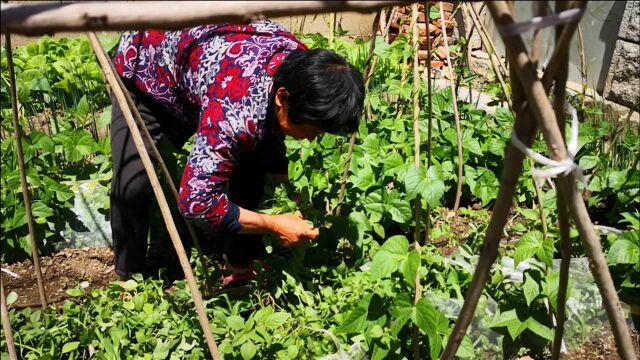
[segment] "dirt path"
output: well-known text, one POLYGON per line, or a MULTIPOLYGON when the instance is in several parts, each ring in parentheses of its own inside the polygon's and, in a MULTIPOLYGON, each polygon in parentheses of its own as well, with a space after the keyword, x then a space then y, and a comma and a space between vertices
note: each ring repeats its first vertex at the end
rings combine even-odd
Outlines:
MULTIPOLYGON (((106 247, 88 247, 79 249, 65 249, 51 256, 42 257, 41 261, 46 293, 50 303, 58 303, 67 299, 66 290, 80 286, 85 288, 85 290, 102 287, 118 279, 113 270, 113 254, 111 249, 106 247)), ((2 268, 6 269, 18 275, 19 279, 5 273, 2 274, 5 284, 7 294, 15 291, 18 295, 18 300, 9 307, 14 308, 39 307, 39 297, 36 279, 31 260, 27 260, 10 265, 2 264, 2 268)))

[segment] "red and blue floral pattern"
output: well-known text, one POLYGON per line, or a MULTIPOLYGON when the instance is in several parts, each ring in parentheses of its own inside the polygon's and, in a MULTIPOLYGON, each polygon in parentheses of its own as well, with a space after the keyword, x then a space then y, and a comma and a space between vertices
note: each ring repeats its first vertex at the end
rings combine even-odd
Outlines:
MULTIPOLYGON (((241 227, 237 220, 239 215, 238 207, 228 200, 224 190, 234 169, 235 161, 240 153, 254 150, 269 134, 266 123, 267 111, 274 73, 287 55, 297 49, 307 49, 304 44, 278 24, 264 20, 242 25, 217 24, 167 32, 155 30, 124 33, 114 58, 117 71, 126 81, 165 109, 175 118, 198 122, 196 138, 181 180, 179 195, 179 206, 184 216, 196 220, 199 226, 211 231, 239 231, 241 227)), ((272 156, 285 156, 281 153, 272 156)))

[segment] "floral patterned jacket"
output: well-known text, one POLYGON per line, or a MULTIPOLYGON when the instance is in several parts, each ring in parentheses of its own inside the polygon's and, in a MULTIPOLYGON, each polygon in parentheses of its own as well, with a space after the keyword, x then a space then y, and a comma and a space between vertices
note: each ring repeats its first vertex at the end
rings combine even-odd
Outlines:
MULTIPOLYGON (((179 192, 179 206, 184 216, 195 220, 198 225, 207 231, 240 231, 238 206, 229 201, 224 190, 234 169, 235 161, 240 153, 252 151, 264 142, 274 143, 267 119, 267 114, 274 74, 286 56, 296 49, 307 49, 303 43, 278 24, 264 20, 244 25, 216 24, 166 32, 157 30, 124 32, 113 61, 118 72, 125 82, 163 108, 172 118, 197 124, 196 138, 181 180, 179 192)), ((284 158, 285 165, 283 137, 280 133, 278 151, 270 148, 271 156, 284 158)))

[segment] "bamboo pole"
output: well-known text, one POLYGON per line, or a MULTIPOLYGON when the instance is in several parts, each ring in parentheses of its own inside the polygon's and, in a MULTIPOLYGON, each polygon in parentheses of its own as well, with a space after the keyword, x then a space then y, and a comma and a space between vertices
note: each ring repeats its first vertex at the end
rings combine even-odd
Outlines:
POLYGON ((494 44, 486 29, 480 20, 479 15, 471 4, 463 4, 474 24, 481 31, 479 32, 482 42, 486 47, 489 57, 490 63, 505 95, 509 108, 513 113, 510 94, 506 85, 504 78, 508 73, 500 60, 495 48, 494 44), (494 55, 497 60, 497 66, 495 61, 494 61, 494 55), (503 71, 505 75, 502 75, 503 71))
MULTIPOLYGON (((427 58, 426 62, 427 76, 427 83, 428 113, 427 136, 427 153, 426 166, 428 170, 432 164, 432 131, 433 113, 432 109, 433 103, 432 95, 431 68, 431 39, 429 34, 427 32, 427 58)), ((430 216, 431 212, 430 204, 427 204, 426 212, 425 235, 424 244, 428 243, 431 229, 431 220, 430 216)), ((428 24, 430 20, 429 14, 431 7, 431 3, 427 0, 425 3, 425 20, 428 24)))
POLYGON ((13 360, 17 360, 17 356, 10 320, 10 318, 6 301, 5 292, 2 278, 4 277, 0 273, 0 312, 2 325, 6 340, 9 359, 13 360))
MULTIPOLYGON (((147 144, 153 156, 159 165, 174 198, 177 203, 179 200, 179 195, 175 184, 163 158, 154 142, 152 137, 147 128, 134 102, 124 84, 119 76, 114 76, 119 86, 125 96, 129 109, 132 113, 138 127, 142 132, 143 137, 147 144)), ((198 257, 202 265, 207 289, 212 289, 213 281, 211 277, 211 273, 208 267, 196 232, 192 223, 185 219, 183 219, 195 247, 198 253, 198 257)), ((102 48, 98 39, 90 36, 89 40, 93 49, 102 48)), ((118 74, 111 59, 107 57, 111 71, 115 74, 118 74)))
POLYGON ((448 44, 446 29, 446 23, 442 7, 443 7, 442 1, 439 1, 440 6, 439 6, 441 22, 441 28, 447 62, 447 67, 449 74, 449 81, 452 97, 457 143, 458 163, 457 186, 453 211, 457 214, 459 207, 462 193, 463 175, 463 159, 462 136, 459 113, 458 108, 456 90, 455 92, 454 74, 452 68, 451 59, 448 44))
MULTIPOLYGON (((414 166, 419 168, 421 164, 420 157, 420 105, 419 101, 420 85, 419 60, 419 39, 418 20, 419 16, 417 3, 412 3, 412 17, 411 21, 412 35, 411 39, 413 54, 413 111, 412 115, 413 119, 414 143, 414 166)), ((415 200, 414 211, 415 219, 414 248, 420 253, 421 211, 421 200, 419 194, 415 200)), ((419 328, 414 324, 412 330, 412 336, 413 356, 414 360, 420 360, 420 355, 419 328)), ((419 265, 416 274, 415 280, 414 307, 422 297, 422 286, 421 288, 419 265)))
MULTIPOLYGON (((554 331, 554 338, 551 345, 552 359, 556 360, 560 358, 566 315, 566 310, 565 306, 567 297, 568 287, 569 271, 571 260, 571 246, 569 216, 566 203, 566 196, 562 188, 557 186, 557 195, 556 199, 561 247, 560 245, 561 258, 559 282, 557 301, 557 306, 555 310, 556 324, 554 331)), ((561 66, 555 80, 553 105, 557 123, 564 140, 565 137, 565 112, 564 108, 566 96, 566 82, 568 77, 569 63, 569 52, 567 51, 561 59, 561 66)), ((565 2, 556 2, 556 12, 560 12, 567 9, 565 2)), ((563 26, 556 27, 556 41, 559 39, 563 26)))
MULTIPOLYGON (((144 145, 143 139, 137 127, 132 114, 127 104, 126 98, 116 79, 117 74, 114 74, 109 65, 109 60, 101 46, 93 47, 94 50, 104 73, 120 106, 130 131, 134 143, 139 153, 141 159, 157 200, 174 247, 178 256, 181 265, 195 305, 198 316, 210 353, 215 360, 221 360, 205 310, 201 294, 198 289, 190 264, 171 215, 170 209, 148 153, 144 145)), ((94 33, 89 32, 87 34, 93 45, 98 41, 94 33)))
MULTIPOLYGON (((454 328, 440 359, 444 360, 453 358, 463 338, 467 328, 473 317, 477 304, 490 273, 491 267, 497 256, 499 243, 503 230, 508 218, 519 175, 522 169, 524 154, 516 148, 509 142, 506 149, 504 164, 499 192, 495 202, 493 212, 470 287, 465 296, 465 301, 459 314, 454 328)), ((536 121, 531 117, 531 111, 524 101, 514 108, 515 121, 513 130, 525 145, 530 146, 534 138, 536 129, 536 121)), ((549 91, 553 79, 558 68, 557 63, 560 59, 560 55, 563 51, 556 48, 543 77, 542 81, 545 93, 549 91)), ((575 30, 575 23, 569 23, 563 31, 558 46, 569 43, 575 30)), ((519 82, 513 81, 519 86, 519 82)))
POLYGON ((5 46, 7 54, 7 63, 10 86, 10 93, 12 109, 14 132, 22 192, 25 209, 25 214, 27 222, 29 234, 29 240, 37 283, 40 300, 43 309, 47 307, 47 300, 41 268, 36 239, 34 222, 31 204, 31 195, 28 186, 26 175, 26 169, 22 144, 22 130, 20 125, 17 104, 17 97, 15 77, 13 61, 10 34, 5 34, 5 46))
MULTIPOLYGON (((342 203, 346 194, 346 186, 349 174, 351 160, 355 146, 358 130, 356 130, 351 135, 349 145, 346 156, 345 165, 342 176, 338 197, 337 205, 334 212, 336 216, 340 216, 342 203)), ((376 31, 378 24, 378 20, 381 15, 379 11, 373 22, 370 49, 369 48, 370 53, 367 64, 364 71, 365 75, 365 89, 366 91, 375 66, 375 58, 373 55, 375 48, 376 31)))
MULTIPOLYGON (((573 172, 567 175, 560 174, 557 181, 560 186, 562 193, 567 195, 567 204, 576 225, 591 265, 590 267, 602 296, 619 354, 624 360, 636 358, 633 348, 629 331, 622 314, 618 297, 598 237, 576 184, 576 177, 573 172)), ((530 107, 533 111, 534 116, 540 121, 541 129, 553 160, 559 160, 567 158, 567 150, 553 110, 542 83, 537 77, 536 71, 531 66, 531 62, 521 37, 517 36, 503 36, 503 40, 508 48, 514 51, 510 55, 511 65, 516 69, 524 87, 530 107)), ((487 3, 494 19, 499 26, 513 23, 513 17, 504 0, 487 3)))
POLYGON ((270 1, 266 2, 250 1, 231 1, 227 2, 213 1, 191 1, 169 2, 160 1, 132 2, 119 1, 29 4, 0 4, 0 14, 3 20, 0 24, 0 33, 17 33, 27 35, 43 35, 58 32, 65 32, 113 30, 129 30, 158 29, 173 30, 214 23, 244 23, 256 19, 283 16, 310 15, 335 12, 352 11, 363 13, 370 13, 385 7, 407 4, 411 1, 270 1))

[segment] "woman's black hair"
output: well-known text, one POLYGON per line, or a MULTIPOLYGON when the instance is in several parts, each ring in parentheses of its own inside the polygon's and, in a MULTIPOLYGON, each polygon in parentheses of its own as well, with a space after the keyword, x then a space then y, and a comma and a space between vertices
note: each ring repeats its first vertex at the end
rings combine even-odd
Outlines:
POLYGON ((361 73, 341 56, 331 50, 317 49, 310 50, 297 50, 288 55, 275 74, 273 90, 274 94, 280 87, 284 87, 289 93, 287 100, 288 106, 288 114, 291 122, 299 124, 309 124, 317 127, 326 132, 337 134, 347 134, 357 130, 365 95, 363 78, 361 73))

